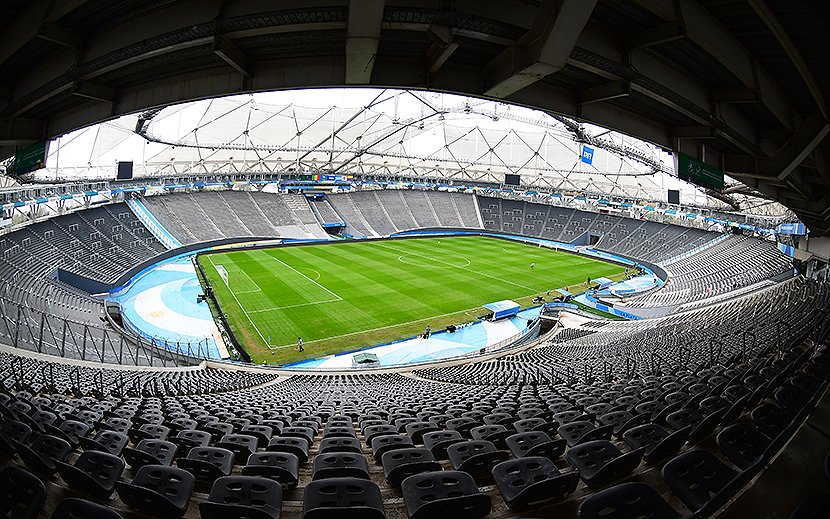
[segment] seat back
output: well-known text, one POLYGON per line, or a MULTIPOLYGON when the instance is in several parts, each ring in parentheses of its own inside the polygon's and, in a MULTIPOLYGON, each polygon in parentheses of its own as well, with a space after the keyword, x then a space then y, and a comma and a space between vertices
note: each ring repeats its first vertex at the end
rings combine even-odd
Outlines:
POLYGON ((359 517, 367 519, 385 519, 382 497, 378 486, 367 479, 348 477, 312 481, 305 487, 303 501, 303 519, 336 519, 346 517, 359 517))
POLYGON ((644 483, 634 482, 630 483, 624 483, 598 492, 590 496, 581 503, 577 513, 578 519, 627 519, 637 517, 648 517, 656 519, 678 519, 682 516, 675 510, 653 489, 644 483))
POLYGON ((438 517, 459 517, 472 518, 485 516, 490 513, 492 503, 489 495, 480 493, 471 475, 461 471, 437 471, 415 474, 403 480, 401 487, 408 515, 412 519, 420 519, 438 517))
POLYGON ((46 488, 38 477, 21 468, 15 467, 6 467, 0 473, 0 511, 3 517, 9 517, 13 519, 34 519, 38 517, 46 496, 46 488))

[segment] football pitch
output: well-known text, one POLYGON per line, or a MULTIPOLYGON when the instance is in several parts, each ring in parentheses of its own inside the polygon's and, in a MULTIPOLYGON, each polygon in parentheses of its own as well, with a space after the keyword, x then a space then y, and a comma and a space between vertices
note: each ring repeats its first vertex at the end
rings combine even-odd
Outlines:
POLYGON ((318 357, 400 339, 422 333, 428 323, 434 331, 451 324, 468 323, 487 312, 480 306, 498 300, 513 299, 525 306, 535 296, 557 288, 573 287, 576 292, 584 290, 586 278, 608 277, 620 279, 625 267, 581 256, 502 239, 474 236, 458 236, 374 241, 347 241, 322 245, 308 245, 234 251, 199 255, 198 260, 234 335, 254 362, 280 364, 318 357), (304 352, 298 352, 297 340, 303 338, 304 352))

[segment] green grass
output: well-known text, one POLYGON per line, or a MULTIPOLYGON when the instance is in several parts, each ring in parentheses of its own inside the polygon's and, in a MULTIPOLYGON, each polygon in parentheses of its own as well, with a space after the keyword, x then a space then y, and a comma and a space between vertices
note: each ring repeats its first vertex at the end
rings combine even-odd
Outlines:
POLYGON ((421 333, 428 323, 434 331, 447 325, 469 322, 485 312, 480 305, 504 299, 512 299, 526 306, 533 297, 550 289, 568 287, 580 292, 587 277, 623 278, 624 267, 582 256, 495 238, 469 236, 375 241, 353 241, 322 245, 310 245, 236 251, 199 256, 199 261, 234 334, 254 362, 282 364, 387 342, 421 333), (219 275, 215 266, 223 266, 228 271, 229 287, 219 275), (301 353, 296 348, 298 336, 303 338, 305 351, 301 353))

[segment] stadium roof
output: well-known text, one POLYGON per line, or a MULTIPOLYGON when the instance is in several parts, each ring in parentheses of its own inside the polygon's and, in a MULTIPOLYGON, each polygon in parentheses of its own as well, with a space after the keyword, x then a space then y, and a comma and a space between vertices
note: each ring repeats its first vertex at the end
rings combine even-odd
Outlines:
MULTIPOLYGON (((339 85, 377 85, 450 91, 523 104, 589 121, 702 159, 793 209, 816 235, 830 232, 830 183, 827 99, 830 82, 826 28, 830 23, 830 8, 826 3, 804 0, 781 2, 722 0, 636 0, 629 2, 578 0, 486 0, 445 3, 376 0, 263 3, 257 0, 219 1, 8 0, 0 10, 0 157, 7 157, 21 146, 115 117, 181 102, 243 92, 339 85)), ((740 185, 726 191, 746 191, 740 185)))
MULTIPOLYGON (((124 117, 65 134, 50 146, 46 169, 30 177, 34 180, 71 180, 114 179, 117 161, 134 161, 134 175, 150 177, 230 174, 240 172, 284 173, 300 170, 366 177, 415 177, 446 181, 503 183, 506 174, 520 174, 524 185, 548 192, 553 190, 601 193, 634 199, 665 201, 667 189, 680 189, 682 203, 728 211, 731 206, 674 177, 671 155, 658 147, 601 127, 580 124, 581 135, 602 135, 585 144, 571 131, 575 121, 515 105, 421 90, 351 89, 306 90, 251 94, 191 102, 124 117), (593 155, 590 161, 582 160, 583 147, 593 155)), ((752 213, 752 204, 745 197, 740 207, 752 213)), ((783 207, 766 205, 768 215, 774 208, 781 215, 783 207)), ((754 204, 767 202, 756 198, 754 204)))

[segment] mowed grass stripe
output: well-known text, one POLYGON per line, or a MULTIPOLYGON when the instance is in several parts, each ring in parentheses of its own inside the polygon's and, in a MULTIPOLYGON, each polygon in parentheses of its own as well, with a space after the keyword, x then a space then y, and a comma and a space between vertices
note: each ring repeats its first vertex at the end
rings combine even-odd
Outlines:
MULTIPOLYGON (((526 305, 532 296, 548 290, 584 282, 587 277, 620 276, 624 268, 610 263, 530 245, 492 238, 470 236, 357 242, 238 251, 199 257, 202 262, 206 258, 244 271, 262 291, 232 294, 210 266, 204 269, 231 327, 254 361, 281 363, 320 356, 397 339, 419 333, 428 321, 434 330, 447 324, 468 322, 483 312, 481 305, 501 299, 515 299, 526 305), (306 351, 300 355, 294 346, 301 335, 306 351)), ((231 278, 231 288, 237 290, 231 278)))

